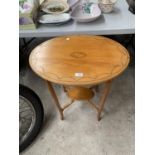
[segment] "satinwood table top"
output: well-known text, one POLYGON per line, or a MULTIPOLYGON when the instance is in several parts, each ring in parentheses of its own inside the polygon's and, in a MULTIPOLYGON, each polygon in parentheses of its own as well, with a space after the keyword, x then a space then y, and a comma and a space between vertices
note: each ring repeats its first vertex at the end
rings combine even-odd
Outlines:
POLYGON ((56 83, 66 85, 91 85, 96 84, 113 79, 124 71, 127 67, 129 63, 129 55, 127 50, 119 43, 108 38, 104 37, 88 35, 76 35, 74 36, 66 36, 54 38, 44 42, 38 46, 32 51, 30 55, 29 60, 30 65, 34 72, 44 79, 56 83))

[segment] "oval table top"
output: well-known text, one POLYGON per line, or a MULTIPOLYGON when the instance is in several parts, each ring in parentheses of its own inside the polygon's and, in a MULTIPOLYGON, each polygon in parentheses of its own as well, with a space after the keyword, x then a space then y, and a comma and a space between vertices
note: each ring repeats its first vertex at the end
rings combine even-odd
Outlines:
POLYGON ((113 79, 121 73, 126 69, 129 63, 129 56, 128 52, 122 45, 117 42, 105 37, 86 35, 77 35, 75 36, 66 36, 54 38, 44 42, 35 48, 31 53, 29 58, 29 62, 31 67, 34 72, 44 79, 58 84, 69 85, 92 85, 96 84, 113 79))

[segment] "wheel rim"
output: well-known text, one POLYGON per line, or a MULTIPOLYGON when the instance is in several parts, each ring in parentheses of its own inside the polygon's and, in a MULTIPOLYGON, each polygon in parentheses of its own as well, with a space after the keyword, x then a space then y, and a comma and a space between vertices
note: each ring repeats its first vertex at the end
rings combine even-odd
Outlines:
POLYGON ((19 96, 19 141, 20 145, 28 138, 34 127, 36 122, 36 113, 34 107, 33 107, 31 102, 29 100, 22 96, 19 96))

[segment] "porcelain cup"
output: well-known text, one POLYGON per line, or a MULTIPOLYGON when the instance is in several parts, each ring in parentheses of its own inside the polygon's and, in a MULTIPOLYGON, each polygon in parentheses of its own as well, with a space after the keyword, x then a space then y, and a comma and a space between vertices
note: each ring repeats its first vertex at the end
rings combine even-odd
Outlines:
POLYGON ((99 6, 103 13, 109 13, 113 11, 114 5, 115 4, 117 0, 99 0, 99 6))

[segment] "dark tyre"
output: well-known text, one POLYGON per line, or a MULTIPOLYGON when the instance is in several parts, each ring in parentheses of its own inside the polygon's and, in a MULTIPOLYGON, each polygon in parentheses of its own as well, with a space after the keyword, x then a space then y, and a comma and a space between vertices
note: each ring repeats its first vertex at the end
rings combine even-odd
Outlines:
POLYGON ((32 90, 25 86, 21 85, 19 87, 19 150, 20 152, 24 150, 27 146, 31 144, 31 143, 35 138, 38 134, 41 128, 43 121, 44 113, 42 104, 39 98, 32 90))

